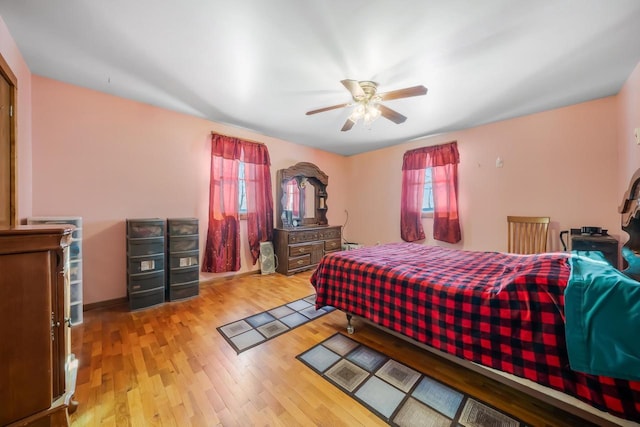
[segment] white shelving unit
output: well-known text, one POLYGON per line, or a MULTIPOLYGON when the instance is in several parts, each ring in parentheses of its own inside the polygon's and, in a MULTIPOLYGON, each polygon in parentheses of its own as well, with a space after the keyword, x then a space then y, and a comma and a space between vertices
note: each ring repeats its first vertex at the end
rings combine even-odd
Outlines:
POLYGON ((74 216, 41 216, 27 218, 27 224, 31 225, 46 224, 68 224, 73 225, 75 229, 72 234, 72 239, 68 251, 69 255, 67 261, 66 269, 70 277, 70 288, 69 292, 70 304, 70 309, 69 318, 72 326, 83 322, 83 314, 82 257, 82 218, 74 216))

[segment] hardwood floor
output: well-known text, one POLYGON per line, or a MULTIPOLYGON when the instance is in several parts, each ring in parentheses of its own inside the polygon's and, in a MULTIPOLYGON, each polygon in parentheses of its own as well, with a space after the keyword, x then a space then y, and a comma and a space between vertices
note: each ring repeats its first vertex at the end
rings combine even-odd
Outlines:
MULTIPOLYGON (((127 306, 92 310, 84 313, 84 324, 72 327, 72 350, 80 361, 75 398, 80 405, 71 418, 73 426, 285 426, 310 425, 327 426, 385 426, 379 418, 298 361, 295 356, 337 332, 345 332, 345 315, 338 310, 237 355, 217 331, 216 327, 314 293, 309 281, 310 272, 288 277, 279 274, 246 276, 241 278, 202 285, 199 297, 130 313, 127 306)), ((526 397, 487 378, 463 369, 373 327, 356 321, 353 338, 423 372, 427 373, 512 414, 533 426, 581 426, 589 424, 573 416, 526 397)))

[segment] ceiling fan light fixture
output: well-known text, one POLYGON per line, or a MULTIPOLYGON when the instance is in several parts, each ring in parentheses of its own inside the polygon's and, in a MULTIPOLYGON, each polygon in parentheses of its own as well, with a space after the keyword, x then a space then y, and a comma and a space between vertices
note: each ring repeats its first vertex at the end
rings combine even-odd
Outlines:
POLYGON ((366 126, 370 126, 376 119, 380 117, 381 113, 376 103, 368 101, 360 101, 356 106, 349 117, 349 119, 355 124, 362 118, 366 126))
POLYGON ((355 106, 350 116, 350 120, 354 122, 354 123, 365 116, 366 110, 365 104, 361 102, 355 106))
POLYGON ((335 109, 345 107, 354 107, 342 128, 341 131, 348 131, 356 124, 358 120, 363 119, 366 126, 370 128, 372 122, 381 116, 397 124, 403 123, 407 118, 396 111, 382 104, 385 101, 416 96, 425 95, 427 92, 427 88, 421 85, 400 89, 378 94, 377 91, 377 83, 370 81, 361 81, 346 79, 340 81, 351 94, 354 102, 335 105, 309 111, 305 114, 310 115, 335 109))
POLYGON ((376 104, 370 103, 369 102, 366 106, 365 118, 364 116, 365 121, 370 123, 374 121, 378 118, 380 117, 381 113, 379 109, 376 104))

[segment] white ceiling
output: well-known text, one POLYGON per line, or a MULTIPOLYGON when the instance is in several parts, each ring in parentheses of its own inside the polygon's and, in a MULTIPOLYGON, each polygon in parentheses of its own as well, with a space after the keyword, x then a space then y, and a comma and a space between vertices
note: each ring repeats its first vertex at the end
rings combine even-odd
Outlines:
POLYGON ((32 73, 219 122, 246 128, 262 134, 348 156, 433 134, 460 129, 616 94, 640 59, 640 0, 259 0, 0 0, 0 15, 6 23, 32 73), (409 118, 399 126, 381 117, 368 128, 359 123, 349 132, 339 131, 350 113, 348 108, 307 116, 306 111, 351 101, 350 93, 339 82, 344 79, 374 80, 382 92, 418 85, 427 86, 428 95, 388 101, 384 104, 409 118))

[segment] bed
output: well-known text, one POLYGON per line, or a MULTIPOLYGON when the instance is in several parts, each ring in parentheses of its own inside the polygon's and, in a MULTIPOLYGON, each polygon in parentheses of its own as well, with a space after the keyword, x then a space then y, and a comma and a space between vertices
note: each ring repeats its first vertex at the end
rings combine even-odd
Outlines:
MULTIPOLYGON (((622 280, 623 275, 605 262, 578 254, 564 253, 549 253, 534 255, 518 255, 495 252, 463 251, 411 243, 393 243, 371 247, 333 253, 325 256, 311 277, 311 281, 316 290, 316 307, 333 306, 348 314, 358 316, 413 341, 464 360, 522 378, 571 396, 622 419, 640 422, 640 378, 621 378, 594 374, 572 369, 566 341, 578 341, 575 329, 568 329, 565 303, 571 303, 572 326, 585 327, 584 317, 597 318, 600 311, 578 306, 599 291, 590 283, 599 268, 613 270, 614 280, 622 280), (565 292, 569 286, 574 286, 570 301, 565 301, 565 292)), ((622 335, 634 337, 640 329, 640 311, 629 319, 635 329, 624 329, 622 335)), ((623 377, 635 366, 640 376, 640 367, 632 356, 617 369, 623 377)), ((640 310, 640 290, 639 283, 629 279, 631 292, 638 305, 631 308, 640 310)), ((598 351, 598 341, 587 340, 581 344, 590 350, 598 351)), ((603 359, 605 367, 612 359, 603 359)), ((599 283, 606 288, 609 283, 599 283)))

